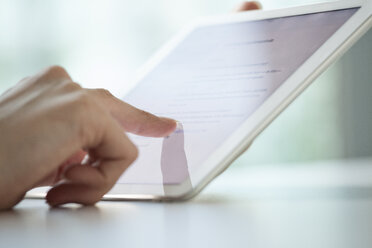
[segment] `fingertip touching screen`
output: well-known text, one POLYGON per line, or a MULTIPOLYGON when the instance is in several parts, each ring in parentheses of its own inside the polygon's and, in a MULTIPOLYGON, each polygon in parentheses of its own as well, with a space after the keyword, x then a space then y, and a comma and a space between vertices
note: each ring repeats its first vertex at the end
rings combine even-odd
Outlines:
POLYGON ((213 25, 196 28, 151 71, 137 85, 124 99, 128 103, 157 115, 176 119, 179 123, 175 132, 166 138, 149 138, 129 134, 130 139, 139 147, 140 154, 137 160, 122 176, 118 182, 120 184, 178 184, 186 181, 192 188, 193 178, 208 157, 271 95, 359 9, 352 8, 340 10, 262 20, 213 25))

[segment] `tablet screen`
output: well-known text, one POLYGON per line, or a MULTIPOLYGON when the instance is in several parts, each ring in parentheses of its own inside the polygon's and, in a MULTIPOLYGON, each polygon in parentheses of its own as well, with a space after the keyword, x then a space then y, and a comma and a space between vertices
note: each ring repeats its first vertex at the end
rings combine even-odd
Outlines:
POLYGON ((175 132, 167 138, 151 138, 128 135, 139 148, 140 154, 136 162, 123 174, 118 183, 131 184, 176 184, 186 181, 193 185, 193 177, 203 163, 260 105, 324 43, 356 12, 357 8, 348 9, 272 19, 206 26, 195 29, 149 73, 143 78, 124 100, 137 107, 156 114, 176 119, 180 122, 175 132))

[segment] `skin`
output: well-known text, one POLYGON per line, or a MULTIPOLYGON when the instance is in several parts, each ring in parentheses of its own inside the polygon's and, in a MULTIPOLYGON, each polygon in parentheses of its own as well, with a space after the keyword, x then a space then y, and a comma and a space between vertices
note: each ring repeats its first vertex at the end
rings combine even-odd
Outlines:
POLYGON ((17 85, 1 96, 0 107, 0 172, 0 209, 11 208, 21 199, 28 190, 41 185, 55 185, 47 194, 47 202, 52 206, 73 202, 87 205, 96 203, 114 184, 120 176, 136 158, 138 153, 137 149, 127 137, 124 131, 146 136, 161 137, 169 134, 176 128, 176 122, 170 119, 160 118, 136 108, 112 96, 108 91, 101 89, 84 89, 74 82, 63 68, 57 66, 53 66, 31 77, 25 78, 17 85), (86 152, 89 156, 90 160, 83 164, 81 162, 86 152))
MULTIPOLYGON (((73 81, 64 68, 57 66, 52 66, 33 76, 25 78, 16 85, 0 96, 0 210, 10 209, 20 201, 28 190, 40 186, 52 186, 46 197, 47 203, 51 206, 56 206, 68 203, 77 203, 90 206, 100 200, 104 194, 108 192, 126 169, 134 162, 138 155, 138 151, 134 144, 126 136, 125 132, 130 132, 138 135, 154 137, 165 137, 174 131, 176 127, 176 121, 163 117, 159 117, 138 109, 112 96, 106 89, 85 89, 73 81)), ((245 2, 236 11, 259 9, 260 5, 255 2, 245 2)))
POLYGON ((250 1, 248 2, 244 2, 239 5, 236 9, 237 12, 253 10, 257 10, 262 9, 262 5, 258 2, 254 1, 250 1))

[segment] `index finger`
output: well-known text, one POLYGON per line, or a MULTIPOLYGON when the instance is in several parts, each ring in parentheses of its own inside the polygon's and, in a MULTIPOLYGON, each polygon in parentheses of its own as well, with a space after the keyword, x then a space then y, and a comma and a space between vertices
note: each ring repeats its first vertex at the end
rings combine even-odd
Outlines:
POLYGON ((168 135, 173 132, 176 128, 177 124, 175 120, 168 118, 163 117, 159 117, 148 112, 139 109, 113 96, 109 91, 102 89, 90 89, 90 90, 102 104, 122 126, 128 132, 143 136, 156 137, 163 137, 168 135))

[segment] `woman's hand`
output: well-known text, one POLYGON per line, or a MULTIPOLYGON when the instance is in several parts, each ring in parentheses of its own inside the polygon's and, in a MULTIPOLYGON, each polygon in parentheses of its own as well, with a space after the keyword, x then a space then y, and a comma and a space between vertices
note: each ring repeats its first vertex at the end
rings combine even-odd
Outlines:
POLYGON ((100 89, 85 89, 74 83, 65 70, 58 66, 53 66, 34 76, 23 79, 20 83, 0 97, 0 209, 10 208, 19 202, 27 191, 37 186, 44 185, 54 186, 47 194, 47 202, 53 206, 72 202, 84 204, 93 204, 101 199, 104 194, 109 191, 122 174, 137 157, 137 149, 124 133, 126 131, 145 136, 161 137, 170 134, 176 128, 176 122, 170 119, 157 117, 134 107, 112 96, 108 91, 100 89), (89 155, 89 160, 82 164, 85 154, 89 155))

